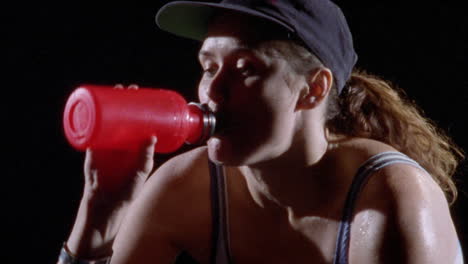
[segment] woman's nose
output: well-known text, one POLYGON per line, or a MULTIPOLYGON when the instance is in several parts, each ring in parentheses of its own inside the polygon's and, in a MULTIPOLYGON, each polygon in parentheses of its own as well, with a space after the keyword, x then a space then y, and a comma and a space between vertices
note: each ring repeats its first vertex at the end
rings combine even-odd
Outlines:
POLYGON ((223 71, 219 71, 207 84, 206 82, 206 94, 210 101, 212 101, 216 104, 219 104, 225 101, 229 95, 228 92, 227 74, 223 71))

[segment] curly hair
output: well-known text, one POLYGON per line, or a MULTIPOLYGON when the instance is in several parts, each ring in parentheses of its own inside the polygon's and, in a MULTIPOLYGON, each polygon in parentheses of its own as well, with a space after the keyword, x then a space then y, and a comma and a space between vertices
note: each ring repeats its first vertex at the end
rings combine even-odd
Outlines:
POLYGON ((437 127, 435 123, 424 115, 423 111, 413 102, 408 99, 404 91, 389 82, 360 70, 355 70, 341 95, 330 100, 338 103, 341 112, 328 120, 327 125, 331 132, 345 134, 349 136, 371 138, 386 143, 415 160, 428 171, 446 194, 452 204, 457 198, 457 189, 452 177, 456 171, 459 163, 464 157, 463 152, 444 131, 437 127))
MULTIPOLYGON (((457 197, 457 189, 452 177, 455 173, 459 163, 464 159, 464 153, 443 130, 437 127, 435 123, 425 116, 422 110, 413 102, 408 99, 404 91, 381 78, 361 70, 355 69, 341 94, 339 96, 336 87, 331 90, 327 100, 326 127, 330 132, 345 135, 351 137, 362 137, 376 140, 386 143, 415 160, 427 170, 445 193, 449 201, 453 203, 457 197)), ((266 41, 258 49, 269 56, 280 56, 289 61, 292 69, 299 74, 304 74, 315 68, 324 66, 317 57, 299 44, 286 40, 277 40, 273 41, 266 41)))

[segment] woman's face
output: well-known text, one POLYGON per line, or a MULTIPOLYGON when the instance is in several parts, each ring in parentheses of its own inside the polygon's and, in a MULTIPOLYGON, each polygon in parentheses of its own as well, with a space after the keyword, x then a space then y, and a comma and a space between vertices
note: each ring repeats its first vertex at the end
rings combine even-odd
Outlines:
POLYGON ((246 25, 239 25, 237 18, 234 25, 227 23, 221 23, 211 28, 209 36, 204 41, 199 53, 199 61, 204 72, 200 82, 198 91, 200 102, 208 105, 219 117, 222 128, 208 142, 208 151, 211 159, 228 165, 247 165, 265 161, 277 157, 286 151, 291 145, 296 126, 296 105, 298 93, 301 78, 293 73, 285 59, 268 57, 248 47, 255 37, 250 30, 244 30, 246 25))

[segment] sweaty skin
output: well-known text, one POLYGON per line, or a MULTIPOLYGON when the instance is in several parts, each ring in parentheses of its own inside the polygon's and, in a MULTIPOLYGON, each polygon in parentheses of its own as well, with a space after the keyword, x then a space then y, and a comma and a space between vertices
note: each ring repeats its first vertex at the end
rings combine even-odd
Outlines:
MULTIPOLYGON (((370 139, 338 137, 326 138, 323 122, 324 101, 331 86, 332 78, 326 69, 313 72, 310 77, 292 76, 286 61, 280 58, 266 59, 257 53, 245 48, 253 43, 243 41, 250 34, 215 28, 204 42, 200 52, 200 62, 204 72, 199 88, 200 101, 207 104, 215 111, 223 111, 235 125, 211 139, 205 148, 196 149, 173 159, 159 169, 150 179, 129 214, 114 244, 114 263, 150 263, 157 258, 162 263, 170 263, 180 250, 185 250, 202 263, 208 263, 210 251, 211 219, 207 157, 225 165, 228 185, 230 241, 235 263, 330 263, 334 255, 337 230, 346 193, 358 167, 371 156, 386 151, 396 151, 392 147, 370 139), (309 94, 303 94, 306 86, 309 94)), ((397 164, 382 169, 371 178, 358 199, 351 232, 350 263, 453 263, 458 253, 458 241, 444 194, 431 177, 422 171, 407 165, 397 164)))
MULTIPOLYGON (((295 73, 284 58, 265 55, 254 48, 261 44, 255 21, 228 14, 212 27, 200 50, 199 59, 204 72, 199 85, 198 92, 200 101, 228 120, 226 127, 208 141, 207 145, 174 157, 156 170, 149 178, 130 204, 125 203, 125 216, 113 244, 112 264, 171 263, 183 249, 201 263, 209 263, 212 228, 208 158, 225 165, 227 182, 230 241, 235 263, 331 263, 334 255, 337 231, 346 195, 357 169, 362 163, 375 154, 396 150, 390 146, 374 140, 327 134, 324 122, 327 97, 333 85, 333 75, 328 68, 317 68, 304 75, 295 73)), ((350 263, 455 263, 459 249, 457 236, 443 192, 429 175, 419 169, 403 164, 396 164, 380 169, 368 182, 358 198, 351 230, 350 263)))

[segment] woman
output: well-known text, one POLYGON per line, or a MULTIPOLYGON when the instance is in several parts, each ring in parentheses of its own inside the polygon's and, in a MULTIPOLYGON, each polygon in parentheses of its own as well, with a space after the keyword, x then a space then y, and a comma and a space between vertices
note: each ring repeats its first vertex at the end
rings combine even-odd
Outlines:
POLYGON ((62 251, 59 263, 72 263, 78 259, 117 263, 171 263, 183 250, 202 263, 463 263, 456 232, 451 219, 446 196, 453 200, 457 194, 451 177, 462 154, 458 149, 394 89, 387 83, 374 76, 352 70, 357 59, 346 22, 339 8, 327 1, 250 1, 232 0, 217 4, 179 2, 165 6, 157 16, 161 28, 186 37, 204 40, 198 58, 204 71, 198 89, 200 102, 207 105, 217 114, 223 125, 204 147, 200 147, 175 157, 164 164, 150 177, 155 138, 137 155, 124 156, 120 154, 88 151, 85 163, 86 184, 76 223, 62 251), (110 176, 122 179, 121 184, 111 186, 104 181, 110 176), (120 166, 106 166, 109 160, 120 166))

